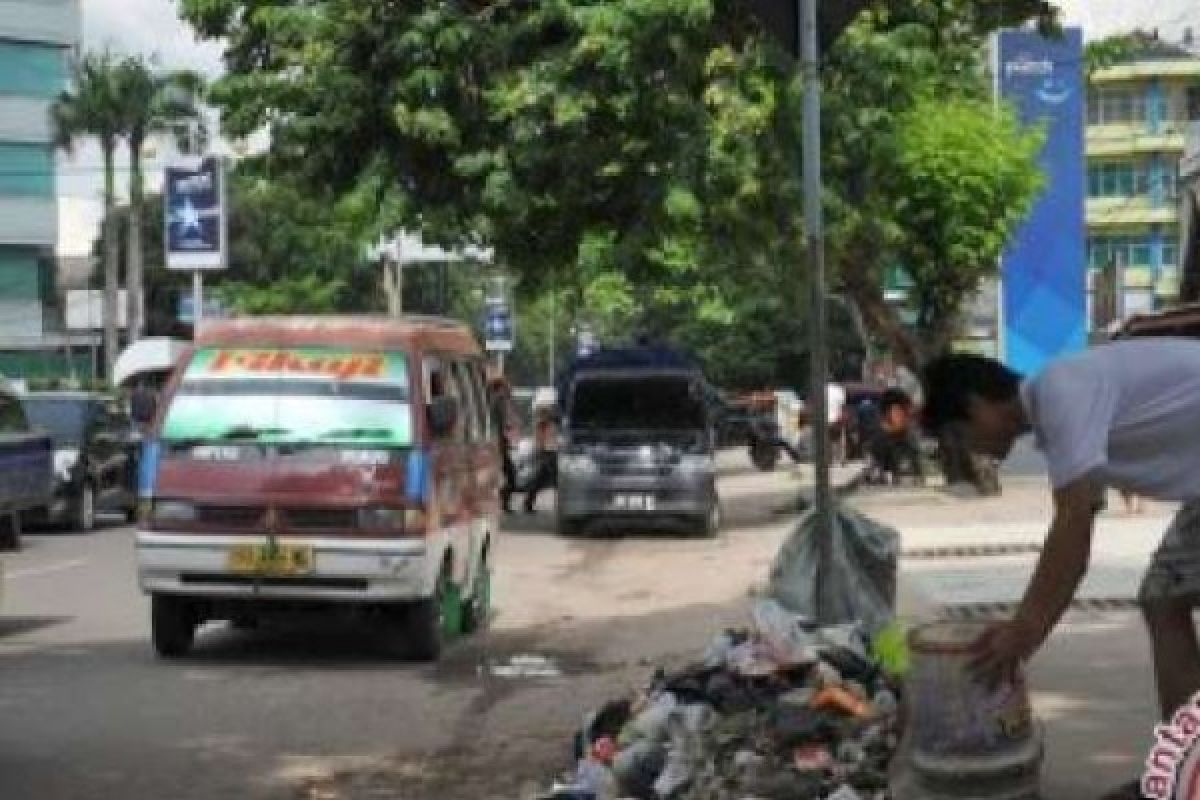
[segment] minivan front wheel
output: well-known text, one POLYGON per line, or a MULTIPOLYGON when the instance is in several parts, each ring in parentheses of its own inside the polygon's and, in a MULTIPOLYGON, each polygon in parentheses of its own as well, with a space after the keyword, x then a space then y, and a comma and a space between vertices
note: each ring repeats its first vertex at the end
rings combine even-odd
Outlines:
POLYGON ((708 538, 715 538, 719 533, 722 522, 722 515, 719 501, 714 500, 706 513, 696 521, 696 528, 697 532, 701 537, 708 538))
POLYGON ((81 486, 75 503, 74 526, 78 532, 92 532, 96 526, 96 500, 94 486, 89 482, 84 482, 81 486))
POLYGON ((409 655, 417 661, 430 662, 438 660, 447 641, 462 631, 463 617, 463 606, 461 592, 451 581, 447 568, 443 568, 432 596, 414 602, 408 607, 406 630, 409 655))
POLYGON ((155 651, 162 658, 175 658, 183 656, 191 649, 194 639, 197 623, 192 603, 184 598, 167 595, 156 594, 152 596, 152 640, 155 651))

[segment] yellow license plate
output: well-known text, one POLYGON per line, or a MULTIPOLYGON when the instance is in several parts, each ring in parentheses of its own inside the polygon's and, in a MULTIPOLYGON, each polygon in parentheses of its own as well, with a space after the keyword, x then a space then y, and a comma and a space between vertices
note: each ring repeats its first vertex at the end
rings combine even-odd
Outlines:
POLYGON ((230 551, 228 561, 229 570, 234 573, 270 576, 295 576, 311 573, 314 568, 313 549, 309 546, 287 545, 236 545, 230 551))

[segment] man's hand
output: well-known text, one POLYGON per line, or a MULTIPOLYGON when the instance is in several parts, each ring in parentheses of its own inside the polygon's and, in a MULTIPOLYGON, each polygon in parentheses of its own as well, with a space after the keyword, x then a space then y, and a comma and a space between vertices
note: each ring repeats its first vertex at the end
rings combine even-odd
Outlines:
POLYGON ((1034 653, 1040 642, 1039 637, 1026 626, 1015 620, 994 624, 976 640, 971 648, 972 658, 969 668, 975 679, 993 689, 1002 684, 1016 679, 1022 666, 1034 653))

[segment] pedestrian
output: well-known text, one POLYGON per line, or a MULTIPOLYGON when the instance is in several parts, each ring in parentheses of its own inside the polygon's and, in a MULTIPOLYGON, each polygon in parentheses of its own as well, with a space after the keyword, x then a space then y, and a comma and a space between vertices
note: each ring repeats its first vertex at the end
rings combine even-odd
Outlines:
POLYGON ((496 432, 499 453, 501 458, 503 475, 503 484, 500 491, 503 513, 511 513, 511 496, 517 488, 516 470, 512 455, 512 447, 510 431, 513 414, 511 390, 507 380, 501 375, 494 375, 489 379, 488 386, 489 407, 493 427, 496 432))
MULTIPOLYGON (((994 624, 974 645, 973 670, 979 679, 994 684, 1012 676, 1043 644, 1067 610, 1087 570, 1095 518, 1104 490, 1109 487, 1146 497, 1183 503, 1165 534, 1142 583, 1138 598, 1150 635, 1161 715, 1166 721, 1200 689, 1200 649, 1192 616, 1200 596, 1200 433, 1200 341, 1171 338, 1118 341, 1054 362, 1029 381, 994 360, 972 355, 948 355, 932 362, 925 373, 925 421, 934 430, 961 423, 969 448, 1002 460, 1020 435, 1031 431, 1046 458, 1053 492, 1053 519, 1034 575, 1012 620, 994 624)), ((1140 797, 1140 787, 1135 783, 1115 791, 1109 798, 1140 797)))
POLYGON ((535 410, 534 434, 535 448, 535 472, 527 488, 524 507, 527 514, 535 513, 537 496, 542 490, 555 487, 557 483, 558 428, 555 411, 550 407, 543 406, 535 410))
POLYGON ((919 482, 923 480, 923 471, 913 418, 915 413, 913 399, 903 389, 893 388, 887 390, 881 395, 879 405, 880 418, 878 428, 870 443, 871 466, 885 482, 896 483, 902 476, 911 476, 919 482))

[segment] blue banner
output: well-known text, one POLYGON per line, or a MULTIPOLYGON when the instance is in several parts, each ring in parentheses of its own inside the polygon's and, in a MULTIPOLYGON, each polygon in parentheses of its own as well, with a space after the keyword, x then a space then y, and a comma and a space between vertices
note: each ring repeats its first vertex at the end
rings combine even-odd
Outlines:
POLYGON ((998 35, 998 80, 1000 95, 1014 105, 1025 125, 1042 125, 1048 139, 1039 160, 1045 176, 1045 187, 1003 258, 1003 351, 1009 367, 1029 376, 1039 371, 1050 359, 1086 346, 1086 267, 1084 81, 1082 32, 1078 29, 1066 29, 1060 38, 1048 38, 1031 31, 1005 31, 998 35))
POLYGON ((164 233, 167 267, 173 269, 219 269, 225 266, 225 227, 223 173, 220 161, 215 158, 206 158, 195 168, 169 167, 165 170, 164 191, 164 233))

